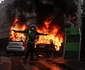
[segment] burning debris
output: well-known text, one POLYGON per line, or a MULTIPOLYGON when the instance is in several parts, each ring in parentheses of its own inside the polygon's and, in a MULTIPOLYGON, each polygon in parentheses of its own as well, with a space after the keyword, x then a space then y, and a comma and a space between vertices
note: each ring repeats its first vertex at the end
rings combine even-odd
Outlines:
MULTIPOLYGON (((49 19, 45 20, 43 25, 41 26, 37 26, 36 29, 39 33, 49 34, 46 36, 41 36, 41 35, 37 37, 39 38, 35 40, 35 43, 36 45, 41 43, 42 45, 42 43, 45 44, 50 44, 50 40, 52 40, 54 45, 55 45, 56 52, 57 50, 58 52, 63 42, 63 39, 64 33, 60 32, 60 28, 57 24, 53 24, 52 21, 52 19, 48 20, 49 19)), ((15 20, 13 24, 10 29, 10 40, 13 41, 21 41, 25 42, 26 40, 26 34, 20 33, 18 33, 11 30, 22 30, 22 31, 27 29, 28 28, 24 23, 20 23, 18 19, 16 17, 15 20)))
POLYGON ((14 32, 13 30, 23 30, 21 31, 28 29, 28 28, 25 24, 25 23, 20 22, 18 18, 15 18, 15 19, 10 29, 10 34, 9 43, 6 49, 6 52, 9 53, 11 52, 9 51, 14 52, 16 51, 17 52, 25 52, 26 48, 26 34, 14 32))
POLYGON ((22 33, 18 33, 11 30, 22 30, 22 31, 27 29, 28 28, 24 23, 18 22, 20 21, 16 18, 15 18, 14 22, 10 29, 10 40, 13 41, 21 41, 25 42, 26 40, 26 35, 22 33))
POLYGON ((38 2, 36 1, 31 2, 31 0, 26 2, 24 1, 23 3, 23 0, 15 0, 14 3, 14 8, 10 13, 8 12, 11 16, 9 16, 9 19, 12 20, 15 18, 15 19, 10 29, 10 39, 8 40, 13 41, 17 41, 15 42, 19 41, 18 42, 22 41, 22 42, 26 43, 26 34, 22 33, 20 33, 12 31, 13 30, 20 31, 18 30, 23 31, 29 29, 28 26, 29 28, 29 23, 35 23, 37 23, 35 24, 39 26, 36 26, 36 28, 37 32, 47 34, 49 35, 45 36, 38 35, 35 41, 35 45, 40 44, 50 44, 51 39, 52 40, 54 45, 55 45, 56 52, 57 51, 59 51, 61 46, 62 46, 64 34, 62 30, 61 32, 62 28, 60 25, 63 24, 63 20, 62 22, 60 21, 64 19, 60 18, 63 16, 60 11, 58 14, 58 11, 56 15, 55 11, 56 13, 56 7, 52 4, 55 2, 52 2, 48 4, 41 3, 41 1, 38 2), (53 23, 53 19, 50 19, 48 18, 51 16, 56 16, 58 17, 54 18, 55 21, 53 23), (46 20, 43 19, 46 18, 46 20), (32 22, 31 21, 32 19, 32 22))
POLYGON ((50 44, 50 40, 52 40, 54 45, 55 45, 56 51, 60 51, 59 50, 63 42, 63 38, 64 34, 63 32, 58 32, 60 31, 60 27, 57 25, 52 23, 52 19, 44 21, 44 24, 41 26, 37 26, 36 28, 38 32, 43 33, 47 33, 49 35, 45 36, 39 36, 39 38, 36 42, 37 45, 39 43, 50 44))

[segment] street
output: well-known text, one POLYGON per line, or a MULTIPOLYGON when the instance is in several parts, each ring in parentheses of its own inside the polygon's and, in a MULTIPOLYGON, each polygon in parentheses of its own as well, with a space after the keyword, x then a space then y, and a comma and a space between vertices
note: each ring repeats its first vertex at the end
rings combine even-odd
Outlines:
POLYGON ((32 66, 29 62, 29 58, 26 64, 23 64, 24 59, 24 55, 21 54, 20 56, 17 52, 17 55, 12 54, 12 53, 9 55, 7 55, 5 49, 7 44, 5 44, 9 42, 5 40, 0 40, 0 47, 1 45, 0 52, 0 70, 85 70, 85 60, 77 61, 76 59, 75 61, 71 60, 65 59, 62 57, 58 56, 58 54, 55 55, 55 58, 53 55, 51 56, 52 55, 48 56, 45 54, 49 54, 50 53, 46 53, 44 54, 47 56, 41 57, 43 56, 37 57, 35 57, 33 63, 33 64, 32 66))
POLYGON ((85 61, 74 61, 66 60, 61 57, 51 57, 53 56, 47 57, 35 57, 34 62, 33 60, 33 64, 31 64, 29 63, 29 59, 28 59, 26 64, 23 64, 24 58, 24 56, 19 56, 13 55, 15 56, 11 55, 10 56, 8 55, 3 55, 5 56, 0 56, 0 70, 85 70, 85 61))

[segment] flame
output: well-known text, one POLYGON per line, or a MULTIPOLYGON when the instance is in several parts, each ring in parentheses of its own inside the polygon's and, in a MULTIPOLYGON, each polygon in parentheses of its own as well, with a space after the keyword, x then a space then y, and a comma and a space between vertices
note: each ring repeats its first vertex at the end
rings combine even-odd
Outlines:
POLYGON ((49 34, 46 36, 41 36, 40 34, 38 41, 37 39, 36 44, 41 43, 50 44, 51 39, 52 40, 54 45, 55 45, 56 52, 57 50, 58 52, 60 48, 63 41, 63 39, 64 33, 62 32, 58 32, 60 31, 60 27, 58 25, 50 23, 53 21, 51 20, 47 21, 49 20, 47 20, 45 21, 43 26, 37 26, 36 28, 39 33, 49 34))
MULTIPOLYGON (((63 39, 64 33, 60 31, 60 26, 56 24, 53 24, 51 19, 49 20, 44 21, 44 24, 40 26, 37 26, 36 28, 37 32, 45 34, 49 34, 45 36, 41 35, 39 35, 39 37, 40 38, 36 39, 35 45, 40 43, 49 44, 50 44, 51 39, 52 40, 54 45, 55 45, 56 52, 57 50, 58 52, 63 42, 63 39)), ((29 28, 24 24, 26 23, 21 23, 16 17, 10 29, 10 40, 15 41, 24 41, 25 43, 26 39, 26 34, 22 33, 20 33, 12 31, 13 30, 20 31, 18 30, 23 31, 29 28)))
POLYGON ((10 40, 15 41, 25 41, 26 39, 26 34, 15 32, 11 30, 13 30, 20 31, 18 30, 22 31, 27 29, 27 26, 23 23, 19 22, 19 21, 16 17, 15 19, 12 26, 11 25, 10 32, 10 40))

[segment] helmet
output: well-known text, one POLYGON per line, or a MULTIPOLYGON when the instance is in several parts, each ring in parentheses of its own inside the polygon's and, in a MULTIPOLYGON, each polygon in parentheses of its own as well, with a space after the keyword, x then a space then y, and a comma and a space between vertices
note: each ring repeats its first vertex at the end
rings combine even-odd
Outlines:
POLYGON ((30 26, 30 30, 35 30, 36 29, 36 25, 35 24, 31 24, 30 26))
POLYGON ((36 27, 36 24, 31 24, 30 27, 33 27, 31 26, 36 27))

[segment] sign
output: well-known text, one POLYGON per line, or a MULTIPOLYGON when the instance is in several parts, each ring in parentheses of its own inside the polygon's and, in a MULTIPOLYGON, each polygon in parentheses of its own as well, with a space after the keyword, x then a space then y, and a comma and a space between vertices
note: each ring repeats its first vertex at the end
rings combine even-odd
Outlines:
POLYGON ((72 13, 72 15, 70 17, 70 22, 74 24, 76 23, 77 19, 77 13, 72 13))

